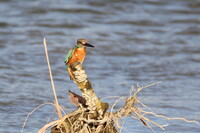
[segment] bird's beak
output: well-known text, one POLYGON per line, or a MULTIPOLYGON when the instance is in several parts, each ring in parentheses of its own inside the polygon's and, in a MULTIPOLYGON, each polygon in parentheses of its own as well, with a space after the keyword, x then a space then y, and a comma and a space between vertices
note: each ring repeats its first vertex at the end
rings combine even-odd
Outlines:
POLYGON ((94 46, 89 43, 85 43, 84 46, 91 47, 96 47, 94 46))

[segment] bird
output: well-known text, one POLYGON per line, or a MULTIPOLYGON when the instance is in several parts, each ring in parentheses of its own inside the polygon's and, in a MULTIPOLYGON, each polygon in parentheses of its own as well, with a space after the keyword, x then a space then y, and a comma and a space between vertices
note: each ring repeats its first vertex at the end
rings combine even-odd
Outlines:
POLYGON ((96 47, 94 46, 87 41, 87 40, 83 38, 79 38, 78 40, 77 38, 77 44, 71 49, 69 51, 66 57, 64 62, 69 73, 71 81, 72 80, 74 80, 74 76, 72 75, 72 71, 70 67, 71 64, 77 62, 81 63, 82 64, 86 56, 86 47, 96 47))
POLYGON ((69 98, 71 103, 75 105, 75 106, 79 108, 80 107, 87 107, 86 102, 86 100, 81 96, 77 94, 76 94, 73 92, 69 90, 68 89, 69 94, 69 98))

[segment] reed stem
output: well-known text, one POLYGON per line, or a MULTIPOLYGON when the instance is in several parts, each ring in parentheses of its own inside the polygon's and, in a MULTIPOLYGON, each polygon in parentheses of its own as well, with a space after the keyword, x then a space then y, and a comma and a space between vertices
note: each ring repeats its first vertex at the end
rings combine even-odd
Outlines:
POLYGON ((47 47, 46 42, 46 40, 45 37, 43 41, 45 53, 46 54, 46 58, 48 66, 49 73, 52 87, 53 92, 55 101, 55 105, 59 119, 62 119, 62 116, 60 108, 57 97, 55 88, 52 74, 51 69, 50 63, 49 60, 47 47))

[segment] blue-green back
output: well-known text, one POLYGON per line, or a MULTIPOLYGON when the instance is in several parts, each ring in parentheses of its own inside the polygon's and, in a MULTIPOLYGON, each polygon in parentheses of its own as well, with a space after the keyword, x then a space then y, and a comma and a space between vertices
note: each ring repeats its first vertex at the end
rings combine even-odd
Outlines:
MULTIPOLYGON (((66 63, 67 64, 69 60, 72 56, 76 48, 78 48, 82 46, 80 45, 75 45, 75 47, 69 50, 69 51, 65 59, 64 63, 66 63)), ((67 66, 66 64, 67 68, 69 67, 67 66)))
POLYGON ((75 49, 76 48, 72 48, 68 53, 66 57, 64 62, 67 63, 68 63, 69 59, 71 58, 73 53, 74 53, 75 49))

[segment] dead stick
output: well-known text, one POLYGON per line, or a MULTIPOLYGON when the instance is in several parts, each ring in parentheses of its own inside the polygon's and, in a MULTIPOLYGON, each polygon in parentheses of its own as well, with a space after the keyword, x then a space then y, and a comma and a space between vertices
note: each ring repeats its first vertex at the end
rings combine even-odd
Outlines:
POLYGON ((48 56, 48 52, 46 43, 46 39, 44 38, 43 42, 46 56, 47 63, 48 65, 49 73, 51 81, 52 88, 55 100, 55 105, 57 112, 59 118, 62 119, 62 116, 60 108, 57 97, 54 84, 53 78, 50 65, 48 56))

